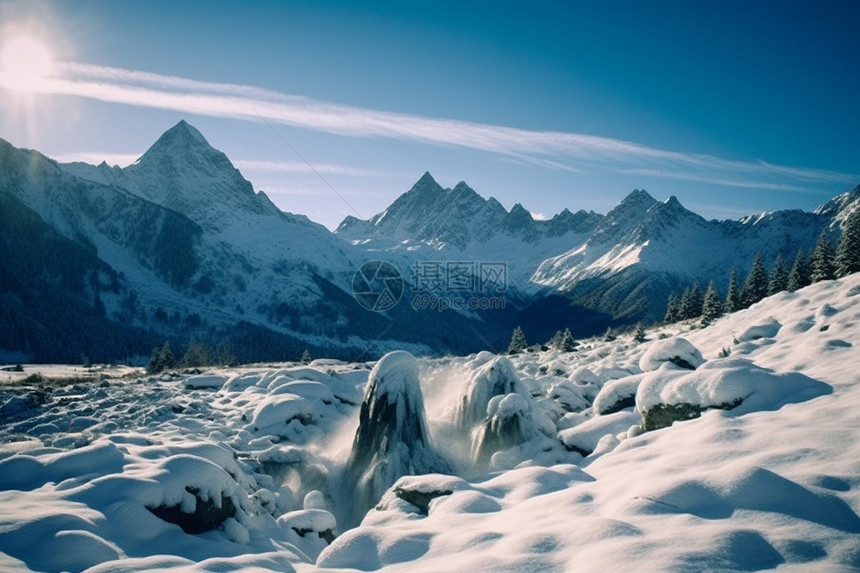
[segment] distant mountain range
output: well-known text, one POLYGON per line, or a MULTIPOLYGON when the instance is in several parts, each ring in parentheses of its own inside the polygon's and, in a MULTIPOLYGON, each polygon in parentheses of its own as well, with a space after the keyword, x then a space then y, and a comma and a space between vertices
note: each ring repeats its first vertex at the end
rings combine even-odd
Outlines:
POLYGON ((296 359, 306 347, 312 354, 347 358, 372 357, 396 346, 420 353, 467 352, 483 349, 504 350, 514 325, 521 324, 528 337, 538 342, 567 327, 580 337, 603 330, 609 325, 661 319, 668 293, 694 281, 716 280, 723 289, 731 266, 744 274, 759 250, 771 261, 778 253, 790 261, 800 245, 810 249, 823 228, 838 233, 839 223, 860 201, 860 187, 834 199, 814 212, 781 211, 734 221, 707 221, 686 209, 673 197, 661 203, 643 191, 634 191, 608 214, 564 210, 548 221, 537 221, 518 203, 508 212, 495 198, 485 199, 463 182, 450 189, 442 188, 428 172, 384 211, 365 221, 348 216, 334 233, 304 217, 280 211, 261 190, 257 192, 223 153, 211 147, 199 131, 183 120, 162 135, 142 157, 125 168, 80 163, 60 164, 34 151, 19 149, 0 139, 0 324, 0 361, 140 360, 166 339, 178 349, 196 340, 227 351, 243 361, 296 359), (393 279, 368 278, 364 264, 375 260, 389 262, 403 283, 382 313, 370 310, 352 295, 360 276, 364 289, 386 289, 393 279), (502 305, 484 306, 491 297, 502 305))

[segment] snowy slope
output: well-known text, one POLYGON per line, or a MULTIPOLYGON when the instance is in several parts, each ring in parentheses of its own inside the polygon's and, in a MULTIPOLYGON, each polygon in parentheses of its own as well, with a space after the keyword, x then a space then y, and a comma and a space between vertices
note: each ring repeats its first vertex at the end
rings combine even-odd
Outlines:
MULTIPOLYGON (((646 342, 582 340, 578 352, 527 353, 504 359, 488 354, 417 361, 428 428, 438 452, 446 455, 458 475, 402 476, 354 530, 342 531, 353 488, 344 473, 371 365, 318 361, 307 366, 253 367, 156 378, 105 378, 110 371, 92 373, 102 379, 52 384, 24 378, 33 372, 3 373, 0 404, 0 567, 14 571, 296 571, 384 570, 388 571, 643 570, 854 570, 860 567, 860 426, 856 413, 859 406, 860 274, 772 297, 702 329, 683 324, 648 333, 646 342), (461 404, 479 395, 488 402, 489 424, 533 423, 486 460, 469 455, 474 433, 462 430, 461 404), (643 433, 642 422, 654 408, 675 409, 679 422, 643 433), (195 525, 208 530, 190 534, 195 525)), ((409 380, 414 381, 414 361, 394 354, 385 364, 409 364, 409 380)), ((386 392, 417 392, 398 377, 386 392)))
POLYGON ((809 252, 819 233, 830 224, 830 218, 822 214, 797 211, 780 211, 747 217, 738 221, 708 221, 686 209, 673 196, 660 203, 644 191, 636 190, 605 216, 588 240, 565 253, 545 260, 536 269, 531 280, 541 285, 569 293, 572 299, 587 307, 606 312, 614 316, 653 321, 661 319, 668 291, 680 291, 697 281, 703 287, 713 279, 721 292, 725 292, 730 269, 735 268, 742 278, 748 271, 757 252, 761 252, 768 265, 780 254, 785 262, 792 260, 800 246, 809 252))
POLYGON ((792 210, 752 215, 739 220, 709 221, 683 207, 675 196, 659 202, 644 190, 635 190, 605 216, 593 213, 564 211, 548 221, 537 221, 518 203, 508 213, 494 198, 484 199, 462 181, 452 189, 445 189, 427 173, 410 189, 383 211, 365 222, 348 216, 335 233, 373 256, 383 257, 406 269, 419 260, 449 260, 505 261, 512 292, 535 300, 560 292, 569 302, 624 322, 662 320, 668 294, 699 282, 702 289, 713 279, 721 292, 725 292, 730 269, 735 268, 742 279, 759 251, 769 267, 778 254, 786 261, 791 261, 801 246, 809 252, 822 229, 831 228, 834 241, 838 235, 838 225, 856 199, 857 191, 836 198, 813 213, 792 210))
MULTIPOLYGON (((168 131, 134 164, 126 168, 57 163, 34 151, 17 149, 0 141, 0 191, 21 201, 57 232, 97 254, 119 280, 121 289, 107 287, 101 295, 108 319, 154 331, 163 339, 216 338, 229 339, 234 326, 241 322, 305 339, 291 344, 324 347, 350 347, 360 341, 344 342, 358 330, 338 309, 352 302, 351 277, 364 259, 347 244, 304 216, 280 212, 262 192, 256 193, 222 152, 213 149, 196 129, 182 121, 168 131), (227 329, 227 334, 212 334, 227 329)), ((149 353, 149 342, 132 354, 149 353)), ((77 271, 90 274, 89 268, 77 271)))

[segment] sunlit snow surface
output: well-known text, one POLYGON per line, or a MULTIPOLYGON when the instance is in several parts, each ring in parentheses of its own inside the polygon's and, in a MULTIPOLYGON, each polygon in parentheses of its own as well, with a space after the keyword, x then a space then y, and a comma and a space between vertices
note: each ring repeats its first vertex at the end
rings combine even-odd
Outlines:
POLYGON ((773 297, 701 330, 683 324, 649 332, 647 342, 584 340, 575 353, 539 352, 510 357, 511 368, 490 354, 417 361, 431 444, 459 474, 400 477, 355 529, 341 530, 354 487, 344 473, 371 364, 262 365, 172 377, 105 378, 71 383, 21 381, 29 373, 0 372, 0 571, 285 571, 342 570, 465 571, 762 570, 849 570, 860 567, 860 275, 773 297), (705 408, 700 417, 642 433, 643 411, 682 404, 705 408), (149 511, 162 506, 187 514, 208 510, 213 524, 205 533, 191 534, 149 511), (516 446, 475 457, 475 444, 510 420, 518 423, 500 444, 516 446), (670 361, 678 353, 697 363, 695 349, 706 360, 693 371, 670 361), (492 417, 479 419, 478 402, 486 406, 492 417), (503 396, 488 395, 495 385, 503 396))

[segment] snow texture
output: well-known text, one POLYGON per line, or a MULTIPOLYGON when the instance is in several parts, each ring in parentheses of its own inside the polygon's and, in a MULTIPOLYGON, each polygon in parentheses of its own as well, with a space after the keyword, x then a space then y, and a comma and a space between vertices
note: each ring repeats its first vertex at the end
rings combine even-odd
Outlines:
POLYGON ((125 371, 99 381, 60 383, 70 367, 44 366, 45 381, 26 380, 35 367, 0 377, 0 551, 2 571, 150 572, 267 571, 624 571, 744 570, 849 571, 860 569, 860 394, 858 346, 860 342, 860 274, 773 296, 702 329, 673 324, 648 333, 649 342, 631 346, 622 341, 582 340, 578 353, 536 352, 503 358, 487 355, 417 359, 405 353, 388 354, 371 369, 369 364, 273 365, 214 370, 211 384, 188 383, 190 376, 156 378, 125 371), (439 459, 429 440, 445 451, 471 447, 472 432, 453 431, 470 411, 470 395, 480 406, 473 423, 542 417, 554 427, 548 438, 536 423, 537 436, 492 455, 489 469, 469 467, 448 476, 416 462, 439 459), (352 499, 363 495, 347 471, 358 427, 380 411, 389 412, 367 437, 379 436, 367 459, 386 477, 386 485, 359 471, 376 497, 351 517, 352 499), (639 370, 644 356, 682 338, 710 359, 691 371, 662 360, 639 370), (683 404, 700 417, 643 433, 646 412, 683 404), (194 534, 152 512, 160 506, 211 520, 212 529, 194 534), (606 415, 605 406, 635 389, 637 406, 606 415), (425 419, 423 398, 433 391, 434 417, 425 419), (741 340, 740 334, 755 329, 764 336, 741 340), (493 381, 504 380, 505 390, 493 393, 493 381))

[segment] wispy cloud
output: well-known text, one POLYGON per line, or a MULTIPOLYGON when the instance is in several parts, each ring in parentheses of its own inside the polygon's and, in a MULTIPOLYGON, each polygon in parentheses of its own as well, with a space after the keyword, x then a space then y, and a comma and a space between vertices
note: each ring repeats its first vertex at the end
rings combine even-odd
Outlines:
POLYGON ((384 177, 390 175, 382 171, 335 164, 321 163, 315 163, 312 168, 304 162, 295 162, 245 159, 239 159, 232 162, 238 169, 258 172, 292 174, 313 174, 315 169, 318 173, 359 177, 384 177))
MULTIPOLYGON (((776 165, 764 162, 729 160, 709 155, 665 150, 626 141, 580 133, 541 131, 368 109, 284 94, 251 86, 208 82, 138 71, 74 63, 63 63, 58 66, 58 76, 42 83, 41 92, 80 96, 109 102, 179 111, 194 114, 270 122, 350 137, 369 138, 379 137, 422 142, 434 145, 462 147, 501 154, 515 160, 527 160, 549 168, 574 170, 587 168, 641 174, 749 188, 806 189, 822 184, 854 184, 860 176, 819 169, 776 165), (576 167, 567 166, 564 160, 574 160, 576 167)), ((304 170, 300 164, 268 164, 270 170, 304 170)), ((361 170, 352 173, 344 166, 344 174, 362 175, 361 170)))

